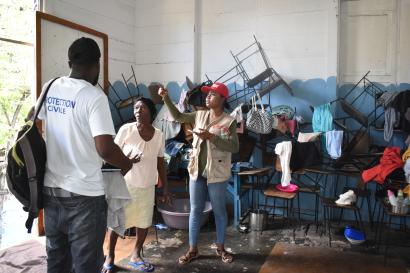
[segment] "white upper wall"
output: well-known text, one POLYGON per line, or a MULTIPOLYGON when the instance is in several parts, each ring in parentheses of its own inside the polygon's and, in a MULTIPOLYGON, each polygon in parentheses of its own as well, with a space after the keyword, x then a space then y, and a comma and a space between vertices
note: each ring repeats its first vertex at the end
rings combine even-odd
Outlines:
POLYGON ((397 83, 410 83, 410 34, 409 30, 410 26, 410 0, 400 0, 401 5, 399 8, 399 43, 397 55, 398 62, 397 69, 397 83))
POLYGON ((194 0, 158 0, 154 1, 136 0, 136 21, 135 41, 136 49, 135 60, 136 64, 135 69, 138 79, 147 84, 153 81, 159 81, 163 83, 174 81, 181 83, 185 82, 185 76, 192 78, 194 66, 194 0))
POLYGON ((44 11, 50 14, 99 31, 108 35, 109 39, 108 45, 109 65, 109 81, 113 81, 122 79, 121 74, 122 72, 126 77, 131 75, 131 65, 135 65, 135 1, 131 0, 73 0, 44 0, 44 11))
MULTIPOLYGON (((181 83, 185 82, 185 76, 198 80, 204 80, 205 73, 213 80, 232 67, 235 63, 230 51, 237 52, 253 42, 253 34, 260 41, 273 68, 289 82, 296 79, 303 80, 319 78, 325 79, 338 75, 338 38, 339 0, 171 0, 44 0, 45 12, 90 27, 107 34, 109 38, 109 79, 113 81, 122 79, 121 74, 131 75, 130 65, 134 66, 137 80, 147 84, 153 81, 167 82, 174 81, 181 83)), ((407 31, 410 24, 410 0, 397 0, 397 29, 398 37, 394 72, 396 76, 391 83, 410 83, 410 36, 407 31)), ((260 63, 255 63, 253 68, 257 74, 261 71, 260 63)), ((388 0, 376 0, 375 5, 388 0)))
MULTIPOLYGON (((320 0, 303 1, 273 0, 178 0, 170 1, 164 0, 156 1, 136 0, 136 67, 138 77, 147 82, 154 81, 171 81, 184 82, 186 77, 204 80, 205 73, 213 80, 232 67, 235 63, 230 51, 237 52, 253 42, 253 34, 260 41, 272 66, 287 80, 299 79, 326 78, 336 75, 337 61, 337 21, 338 1, 320 0), (194 69, 194 59, 198 66, 194 69)), ((264 68, 255 67, 258 73, 264 68)))
MULTIPOLYGON (((202 72, 212 77, 217 76, 235 63, 229 52, 231 49, 235 54, 253 42, 253 34, 259 40, 273 68, 288 81, 295 79, 327 78, 336 75, 337 61, 337 21, 338 1, 322 0, 305 1, 301 0, 238 0, 228 0, 224 1, 212 0, 202 1, 202 64, 202 72)), ((255 69, 262 72, 260 67, 255 69)))

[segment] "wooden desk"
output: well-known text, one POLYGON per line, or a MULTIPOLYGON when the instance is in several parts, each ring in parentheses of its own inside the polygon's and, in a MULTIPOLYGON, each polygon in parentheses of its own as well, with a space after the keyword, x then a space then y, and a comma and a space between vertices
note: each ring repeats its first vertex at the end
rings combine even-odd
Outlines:
POLYGON ((252 176, 256 175, 257 176, 261 176, 269 173, 272 169, 271 167, 263 167, 265 168, 250 169, 252 170, 243 171, 238 173, 239 176, 252 176))
POLYGON ((241 198, 245 194, 241 192, 241 188, 242 178, 247 176, 256 177, 257 180, 256 185, 257 187, 259 184, 259 177, 266 175, 273 169, 270 167, 260 168, 252 169, 240 172, 233 171, 233 179, 232 183, 228 183, 227 190, 231 193, 233 197, 234 209, 234 221, 233 223, 235 227, 238 225, 242 212, 241 203, 241 198))

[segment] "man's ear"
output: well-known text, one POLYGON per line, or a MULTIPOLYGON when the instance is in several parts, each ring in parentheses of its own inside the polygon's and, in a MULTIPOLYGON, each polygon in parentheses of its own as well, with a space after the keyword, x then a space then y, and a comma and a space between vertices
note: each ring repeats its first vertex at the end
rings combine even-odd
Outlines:
POLYGON ((72 67, 72 62, 70 61, 68 61, 69 68, 71 69, 72 67))

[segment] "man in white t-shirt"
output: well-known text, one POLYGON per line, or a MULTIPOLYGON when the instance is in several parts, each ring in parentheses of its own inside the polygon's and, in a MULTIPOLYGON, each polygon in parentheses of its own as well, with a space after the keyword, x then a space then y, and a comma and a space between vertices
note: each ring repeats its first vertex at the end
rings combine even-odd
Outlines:
MULTIPOLYGON (((38 118, 45 121, 45 130, 47 154, 47 160, 44 184, 44 219, 45 225, 48 273, 61 273, 70 272, 74 269, 76 273, 95 273, 100 272, 103 262, 103 243, 106 229, 107 207, 101 168, 103 160, 121 169, 123 174, 127 173, 134 163, 138 162, 138 158, 129 159, 113 141, 115 133, 107 97, 101 90, 95 87, 98 81, 100 67, 99 62, 101 54, 97 44, 93 39, 83 37, 73 42, 68 51, 69 65, 71 71, 69 76, 58 78, 51 86, 38 118)), ((47 87, 49 83, 45 83, 43 90, 47 87)))

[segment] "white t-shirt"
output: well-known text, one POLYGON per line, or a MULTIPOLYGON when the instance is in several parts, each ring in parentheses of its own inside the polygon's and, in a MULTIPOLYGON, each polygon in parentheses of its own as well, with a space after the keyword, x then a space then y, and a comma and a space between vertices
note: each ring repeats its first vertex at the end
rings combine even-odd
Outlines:
MULTIPOLYGON (((87 81, 62 76, 53 83, 38 117, 45 121, 45 130, 47 154, 47 159, 44 185, 50 187, 59 187, 71 192, 87 196, 97 196, 105 194, 101 169, 102 161, 95 147, 94 137, 101 135, 115 135, 115 132, 107 98, 105 94, 87 81)), ((49 82, 44 85, 43 90, 48 86, 49 82)))
POLYGON ((157 157, 164 157, 165 144, 165 140, 161 131, 154 127, 155 129, 154 135, 151 140, 147 142, 141 138, 136 125, 136 122, 125 124, 119 129, 114 141, 123 151, 127 156, 129 153, 131 158, 139 153, 142 153, 141 161, 134 164, 131 170, 124 177, 127 183, 128 184, 134 187, 141 188, 145 188, 156 185, 158 180, 157 161, 157 157))

